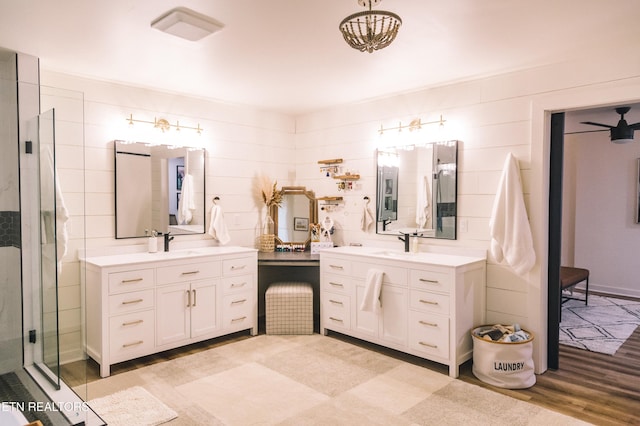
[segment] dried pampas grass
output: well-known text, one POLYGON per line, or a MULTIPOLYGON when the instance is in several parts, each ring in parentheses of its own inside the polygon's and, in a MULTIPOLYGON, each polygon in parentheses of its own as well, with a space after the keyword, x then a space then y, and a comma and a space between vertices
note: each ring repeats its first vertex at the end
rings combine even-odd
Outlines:
POLYGON ((282 192, 277 190, 277 181, 271 181, 271 179, 264 175, 259 178, 259 187, 264 204, 268 207, 274 206, 279 206, 282 202, 282 192))

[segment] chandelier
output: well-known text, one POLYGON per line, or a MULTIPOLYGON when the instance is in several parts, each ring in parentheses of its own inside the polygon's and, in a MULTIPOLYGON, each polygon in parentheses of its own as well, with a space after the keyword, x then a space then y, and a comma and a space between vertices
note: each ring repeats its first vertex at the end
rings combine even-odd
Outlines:
POLYGON ((402 23, 401 18, 396 14, 388 11, 372 10, 372 6, 378 4, 382 0, 358 0, 358 4, 364 7, 368 7, 369 10, 352 14, 343 19, 339 26, 341 32, 346 42, 353 48, 363 52, 366 51, 370 53, 386 47, 393 42, 402 23))

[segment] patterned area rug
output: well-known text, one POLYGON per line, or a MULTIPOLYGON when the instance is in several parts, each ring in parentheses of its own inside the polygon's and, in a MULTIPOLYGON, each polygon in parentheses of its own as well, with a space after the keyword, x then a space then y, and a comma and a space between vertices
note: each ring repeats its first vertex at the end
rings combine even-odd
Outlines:
POLYGON ((588 307, 580 300, 569 300, 563 305, 560 329, 560 344, 576 347, 590 351, 613 355, 640 324, 640 302, 593 295, 588 297, 588 307))

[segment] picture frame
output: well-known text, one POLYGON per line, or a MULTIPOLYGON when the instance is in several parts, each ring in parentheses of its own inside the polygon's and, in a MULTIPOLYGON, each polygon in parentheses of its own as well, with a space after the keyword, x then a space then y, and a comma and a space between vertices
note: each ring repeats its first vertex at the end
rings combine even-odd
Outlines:
POLYGON ((177 191, 181 191, 184 178, 185 174, 184 167, 184 165, 177 165, 176 168, 176 189, 177 191))
POLYGON ((297 231, 308 231, 309 229, 309 220, 308 218, 298 217, 294 217, 294 230, 297 231))

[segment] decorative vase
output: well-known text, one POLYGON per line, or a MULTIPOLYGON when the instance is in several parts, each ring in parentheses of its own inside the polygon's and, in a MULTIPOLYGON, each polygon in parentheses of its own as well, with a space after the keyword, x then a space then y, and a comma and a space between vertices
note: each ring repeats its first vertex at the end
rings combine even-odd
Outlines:
POLYGON ((263 222, 260 236, 259 241, 259 250, 262 252, 275 252, 275 242, 274 225, 274 221, 268 213, 263 222))

